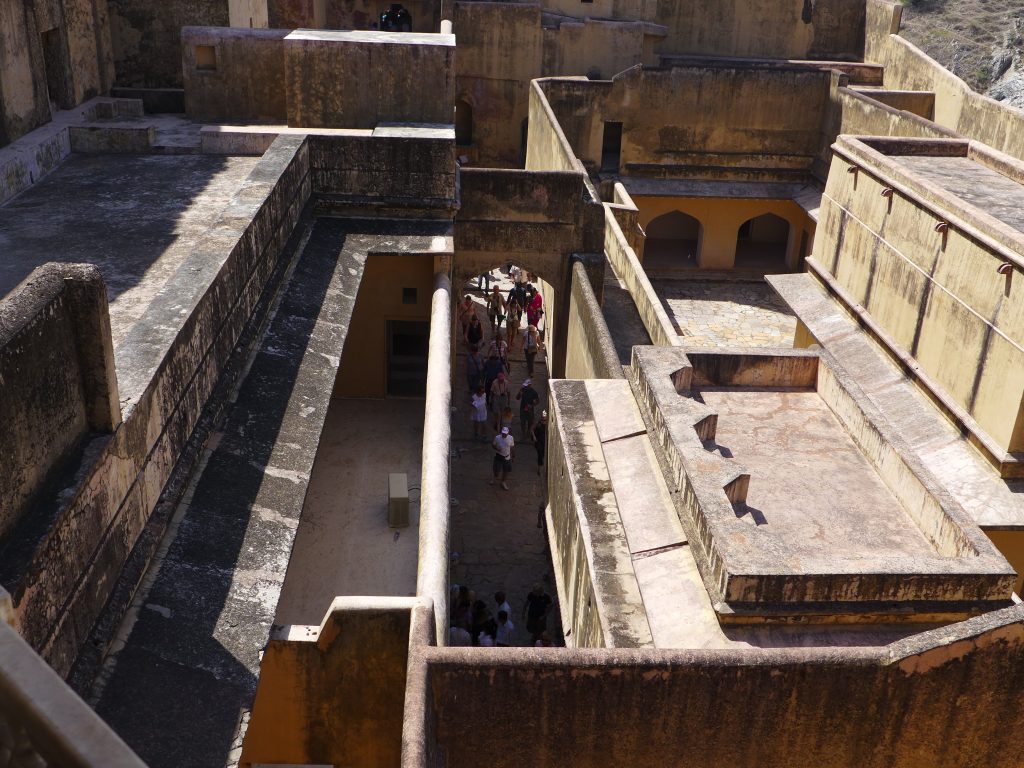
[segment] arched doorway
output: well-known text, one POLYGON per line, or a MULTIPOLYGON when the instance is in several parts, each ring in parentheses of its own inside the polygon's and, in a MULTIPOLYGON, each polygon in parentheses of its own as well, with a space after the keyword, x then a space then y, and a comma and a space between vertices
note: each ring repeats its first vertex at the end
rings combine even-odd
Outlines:
POLYGON ((460 146, 468 146, 472 144, 473 138, 473 114, 471 105, 464 100, 460 99, 455 101, 455 134, 456 144, 460 146))
POLYGON ((644 266, 649 269, 668 268, 694 268, 698 266, 703 229, 701 222, 694 217, 679 211, 672 211, 653 219, 646 228, 646 239, 644 245, 644 266))
POLYGON ((738 229, 735 265, 737 268, 754 269, 771 272, 786 271, 786 257, 790 231, 790 225, 788 221, 774 214, 764 214, 752 218, 743 223, 738 229))

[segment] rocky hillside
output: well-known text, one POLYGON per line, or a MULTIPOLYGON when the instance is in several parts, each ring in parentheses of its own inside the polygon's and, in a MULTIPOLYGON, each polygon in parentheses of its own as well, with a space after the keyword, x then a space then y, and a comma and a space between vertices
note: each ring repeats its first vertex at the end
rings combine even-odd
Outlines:
POLYGON ((996 99, 1024 109, 1024 0, 902 0, 904 7, 901 34, 980 92, 986 93, 996 99))

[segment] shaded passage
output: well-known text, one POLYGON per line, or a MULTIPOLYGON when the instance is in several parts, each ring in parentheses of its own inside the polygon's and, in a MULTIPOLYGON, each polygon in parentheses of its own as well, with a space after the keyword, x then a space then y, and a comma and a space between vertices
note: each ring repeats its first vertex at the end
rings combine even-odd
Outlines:
MULTIPOLYGON (((499 484, 491 485, 493 451, 490 442, 495 433, 488 422, 485 441, 474 439, 466 377, 466 344, 462 341, 460 325, 456 319, 455 360, 452 375, 452 456, 451 493, 456 501, 451 512, 452 585, 466 585, 496 614, 494 592, 503 589, 512 608, 513 645, 532 645, 523 614, 527 596, 535 584, 541 585, 554 602, 546 625, 556 644, 562 644, 556 589, 544 530, 538 527, 538 512, 546 503, 546 467, 537 473, 537 454, 534 445, 523 439, 518 406, 514 398, 527 374, 521 341, 509 356, 514 419, 511 430, 516 442, 516 457, 507 492, 499 484)), ((537 356, 532 384, 540 396, 539 410, 548 409, 548 369, 545 355, 537 356)), ((484 350, 491 338, 489 324, 480 291, 463 288, 454 292, 457 297, 473 294, 476 312, 485 330, 484 350)), ((498 284, 506 296, 513 283, 496 270, 491 278, 500 277, 498 284)))

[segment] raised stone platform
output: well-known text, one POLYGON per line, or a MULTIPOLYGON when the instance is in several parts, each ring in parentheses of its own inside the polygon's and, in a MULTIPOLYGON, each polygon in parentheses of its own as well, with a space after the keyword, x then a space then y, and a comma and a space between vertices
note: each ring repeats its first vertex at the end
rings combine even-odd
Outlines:
POLYGON ((850 621, 958 617, 1008 604, 1016 574, 953 498, 949 497, 837 363, 825 353, 799 352, 686 354, 680 350, 636 348, 633 366, 647 419, 656 426, 657 441, 681 491, 675 503, 720 620, 770 620, 801 616, 803 620, 850 621), (719 419, 735 421, 723 434, 719 442, 719 419))

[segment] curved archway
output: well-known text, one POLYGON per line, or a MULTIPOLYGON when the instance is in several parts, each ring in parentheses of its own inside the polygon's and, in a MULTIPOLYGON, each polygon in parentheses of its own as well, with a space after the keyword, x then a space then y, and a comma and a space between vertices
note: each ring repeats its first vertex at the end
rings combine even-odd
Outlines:
POLYGON ((459 99, 455 101, 455 110, 454 119, 456 144, 460 146, 467 146, 472 144, 473 136, 473 112, 472 107, 465 99, 459 99))
POLYGON ((703 225, 697 218, 677 210, 656 217, 646 226, 646 239, 644 245, 644 261, 645 267, 693 268, 698 266, 703 233, 703 225))
POLYGON ((787 250, 790 233, 790 223, 776 214, 767 213, 749 219, 740 226, 737 233, 737 240, 735 266, 739 268, 755 269, 769 271, 785 271, 787 250))

